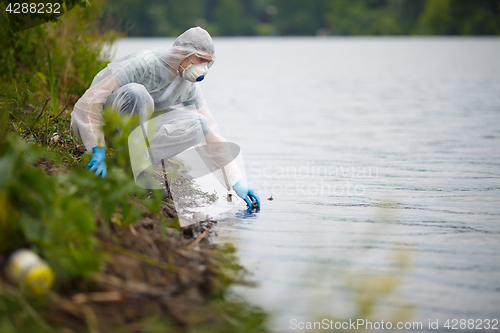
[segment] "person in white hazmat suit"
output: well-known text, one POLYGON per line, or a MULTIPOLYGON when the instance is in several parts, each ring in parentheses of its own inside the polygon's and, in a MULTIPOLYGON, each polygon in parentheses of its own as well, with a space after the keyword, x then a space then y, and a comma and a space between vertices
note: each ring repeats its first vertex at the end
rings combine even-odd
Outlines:
MULTIPOLYGON (((163 132, 158 135, 163 142, 163 156, 173 156, 203 141, 209 148, 227 142, 219 133, 216 122, 210 111, 197 83, 203 80, 215 59, 215 52, 212 38, 205 29, 194 27, 186 31, 175 40, 172 48, 159 48, 141 51, 112 62, 104 69, 96 75, 90 87, 75 105, 71 117, 71 125, 76 136, 81 139, 88 151, 93 153, 92 158, 87 168, 104 178, 107 170, 105 152, 105 138, 101 127, 103 122, 101 113, 105 107, 110 106, 121 114, 133 116, 138 115, 142 125, 152 118, 161 120, 164 125, 163 132), (171 108, 177 105, 194 108, 197 112, 171 108), (183 135, 174 135, 178 129, 183 135), (156 113, 162 116, 155 117, 156 113)), ((240 182, 242 175, 234 160, 228 158, 228 162, 223 165, 227 185, 233 188, 237 195, 243 199, 251 209, 254 201, 260 206, 260 198, 253 189, 240 182)))

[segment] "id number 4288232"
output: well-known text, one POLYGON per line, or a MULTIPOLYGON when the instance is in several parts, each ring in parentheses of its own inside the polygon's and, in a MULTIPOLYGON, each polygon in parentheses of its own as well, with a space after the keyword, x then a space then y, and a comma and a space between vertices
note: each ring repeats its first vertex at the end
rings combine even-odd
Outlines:
POLYGON ((496 319, 456 319, 448 319, 444 325, 445 328, 454 330, 461 329, 470 329, 479 330, 483 329, 488 330, 498 330, 499 328, 498 324, 500 320, 496 319))
POLYGON ((30 13, 35 14, 35 13, 40 14, 60 14, 61 4, 57 3, 9 3, 5 11, 11 14, 26 14, 30 13))

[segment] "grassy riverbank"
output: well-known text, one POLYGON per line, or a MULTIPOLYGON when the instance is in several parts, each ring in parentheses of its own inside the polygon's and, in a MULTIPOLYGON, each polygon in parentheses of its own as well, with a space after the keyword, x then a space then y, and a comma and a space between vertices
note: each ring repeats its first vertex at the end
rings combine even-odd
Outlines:
POLYGON ((33 298, 25 295, 6 281, 3 274, 0 279, 0 332, 9 332, 264 332, 267 316, 264 312, 229 292, 229 285, 245 282, 245 271, 238 263, 231 245, 219 246, 211 244, 206 236, 213 221, 192 229, 180 229, 172 202, 165 199, 163 192, 150 192, 135 186, 126 153, 117 148, 126 144, 128 131, 112 136, 117 127, 128 128, 127 120, 112 114, 106 115, 106 130, 109 134, 108 175, 103 180, 84 169, 90 158, 69 127, 71 107, 85 91, 95 74, 106 65, 109 55, 102 51, 119 35, 111 31, 103 33, 98 23, 105 2, 92 0, 91 6, 84 8, 76 7, 55 23, 49 23, 14 34, 3 24, 0 31, 5 50, 1 53, 0 86, 0 267, 4 267, 9 254, 19 248, 30 248, 44 258, 55 272, 56 279, 53 291, 45 297, 33 298))

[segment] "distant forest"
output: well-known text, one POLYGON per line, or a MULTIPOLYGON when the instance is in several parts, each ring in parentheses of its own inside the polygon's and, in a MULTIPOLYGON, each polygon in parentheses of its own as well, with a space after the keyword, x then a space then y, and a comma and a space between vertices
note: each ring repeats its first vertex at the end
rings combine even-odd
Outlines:
POLYGON ((177 36, 191 26, 202 26, 215 36, 285 35, 289 36, 308 35, 500 35, 500 0, 147 0, 108 0, 107 14, 103 18, 107 25, 126 33, 130 36, 177 36))

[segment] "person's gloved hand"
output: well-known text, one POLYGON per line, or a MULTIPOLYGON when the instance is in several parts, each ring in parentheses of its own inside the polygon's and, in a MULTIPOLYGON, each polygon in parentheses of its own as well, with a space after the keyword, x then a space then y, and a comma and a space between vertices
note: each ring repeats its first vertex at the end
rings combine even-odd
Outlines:
POLYGON ((252 208, 252 203, 254 200, 257 202, 259 209, 260 207, 260 199, 255 190, 242 184, 239 181, 233 185, 233 188, 237 195, 243 199, 245 201, 249 208, 252 208))
POLYGON ((106 149, 102 147, 97 147, 97 146, 93 148, 93 153, 91 161, 90 161, 86 167, 86 170, 90 168, 90 172, 95 170, 97 177, 100 173, 101 174, 103 179, 106 176, 107 168, 105 161, 106 157, 105 153, 106 149))

